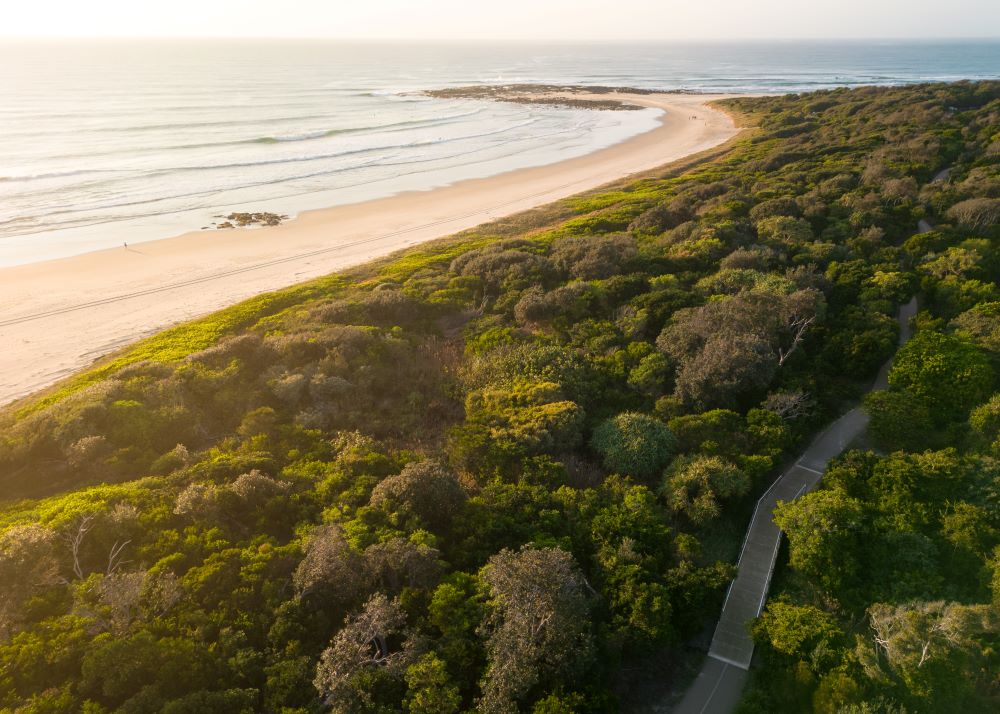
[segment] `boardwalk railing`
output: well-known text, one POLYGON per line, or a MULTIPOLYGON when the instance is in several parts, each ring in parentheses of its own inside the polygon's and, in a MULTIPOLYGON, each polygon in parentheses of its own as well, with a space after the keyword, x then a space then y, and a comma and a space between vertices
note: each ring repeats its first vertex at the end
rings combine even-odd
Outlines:
MULTIPOLYGON (((738 559, 736 578, 730 583, 708 653, 709 657, 745 670, 749 668, 755 646, 747 624, 760 615, 766 600, 780 547, 782 533, 773 520, 773 513, 779 501, 791 501, 817 486, 830 460, 837 456, 864 431, 868 423, 868 415, 858 406, 843 415, 817 435, 795 463, 776 478, 756 503, 738 559)), ((899 309, 900 343, 904 343, 909 336, 908 321, 916 311, 915 299, 899 309)), ((888 363, 881 370, 873 388, 885 387, 888 363)))

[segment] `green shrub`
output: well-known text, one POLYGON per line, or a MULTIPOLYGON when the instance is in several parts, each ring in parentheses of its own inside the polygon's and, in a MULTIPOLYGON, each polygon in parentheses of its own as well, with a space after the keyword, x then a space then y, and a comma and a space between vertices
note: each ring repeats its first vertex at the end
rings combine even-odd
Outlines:
POLYGON ((627 412, 607 420, 595 429, 590 443, 592 448, 601 455, 605 467, 611 471, 644 479, 654 477, 666 466, 676 449, 676 440, 673 434, 663 422, 653 417, 639 413, 627 412))
POLYGON ((987 399, 994 383, 994 373, 987 356, 975 346, 961 338, 934 332, 920 332, 898 352, 888 379, 892 386, 907 389, 925 403, 938 426, 965 419, 969 409, 987 399))
POLYGON ((933 421, 927 406, 917 397, 907 390, 880 390, 869 393, 864 400, 864 405, 871 418, 868 431, 874 443, 880 448, 887 451, 904 450, 917 451, 927 447, 928 441, 933 435, 933 421))

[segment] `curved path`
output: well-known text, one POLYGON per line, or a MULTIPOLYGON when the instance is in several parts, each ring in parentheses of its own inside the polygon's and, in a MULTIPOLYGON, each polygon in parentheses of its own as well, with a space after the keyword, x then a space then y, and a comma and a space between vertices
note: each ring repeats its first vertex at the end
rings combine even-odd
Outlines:
MULTIPOLYGON (((779 500, 791 500, 815 488, 828 463, 865 430, 869 417, 859 406, 841 417, 821 433, 793 466, 784 472, 757 502, 738 563, 737 577, 730 585, 706 660, 696 679, 674 711, 678 714, 727 714, 735 709, 740 700, 755 646, 746 625, 760 614, 767 595, 782 535, 773 521, 773 511, 779 500)), ((910 319, 917 313, 916 297, 898 309, 899 345, 904 345, 911 335, 910 319)), ((893 361, 891 357, 881 368, 872 386, 872 390, 888 388, 888 375, 893 361)), ((932 183, 950 180, 951 167, 942 170, 932 179, 932 183)), ((933 231, 933 226, 927 219, 919 219, 917 233, 933 231)))
MULTIPOLYGON (((829 461, 838 455, 865 430, 869 417, 860 407, 856 407, 842 416, 818 435, 798 460, 777 479, 757 502, 738 563, 737 577, 730 585, 705 663, 684 698, 674 711, 678 714, 725 714, 733 710, 740 699, 755 646, 747 624, 759 615, 766 599, 782 535, 773 519, 773 512, 779 501, 790 501, 816 487, 829 461)), ((909 321, 917 312, 916 297, 899 309, 900 345, 904 344, 911 335, 909 321)), ((891 358, 881 368, 872 389, 885 389, 888 385, 887 377, 892 362, 891 358)))

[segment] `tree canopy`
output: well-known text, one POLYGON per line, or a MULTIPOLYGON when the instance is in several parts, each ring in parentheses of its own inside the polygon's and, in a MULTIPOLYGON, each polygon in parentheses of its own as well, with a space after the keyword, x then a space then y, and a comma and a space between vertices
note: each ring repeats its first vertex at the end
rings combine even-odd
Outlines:
POLYGON ((768 605, 753 630, 761 646, 742 712, 975 712, 996 710, 1000 423, 996 374, 1000 327, 998 230, 1000 82, 847 89, 727 100, 725 106, 752 128, 724 150, 243 303, 149 338, 0 413, 0 708, 20 712, 257 712, 280 714, 492 711, 606 713, 639 710, 683 682, 698 658, 696 639, 718 615, 755 499, 822 427, 859 400, 897 344, 896 304, 916 293, 920 304, 913 341, 898 355, 887 390, 869 398, 872 439, 831 464, 820 490, 782 506, 776 518, 787 534, 768 605), (914 235, 919 219, 932 220, 934 231, 914 235))

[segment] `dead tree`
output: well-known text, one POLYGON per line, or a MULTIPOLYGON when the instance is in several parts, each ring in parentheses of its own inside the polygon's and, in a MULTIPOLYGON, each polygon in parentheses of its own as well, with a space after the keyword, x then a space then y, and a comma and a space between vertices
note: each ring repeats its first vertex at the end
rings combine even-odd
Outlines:
POLYGON ((109 553, 105 575, 113 575, 118 569, 128 561, 123 560, 121 556, 124 549, 132 540, 127 540, 123 542, 116 541, 109 553))
POLYGON ((77 579, 83 579, 84 575, 80 561, 80 549, 88 532, 93 528, 95 518, 93 514, 86 514, 78 517, 75 521, 71 529, 64 537, 70 549, 73 563, 73 571, 77 579))
POLYGON ((803 340, 805 333, 810 325, 816 320, 816 314, 810 316, 800 315, 796 315, 789 321, 788 328, 793 337, 791 345, 787 349, 780 347, 778 349, 778 365, 782 367, 785 362, 798 347, 803 340))

